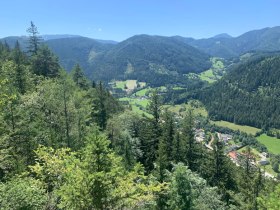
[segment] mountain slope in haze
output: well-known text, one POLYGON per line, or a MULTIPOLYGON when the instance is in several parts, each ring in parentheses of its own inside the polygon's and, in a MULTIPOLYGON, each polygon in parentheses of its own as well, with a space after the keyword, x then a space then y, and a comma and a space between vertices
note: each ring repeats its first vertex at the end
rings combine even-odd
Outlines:
POLYGON ((280 28, 278 25, 277 27, 267 28, 256 30, 250 31, 239 36, 235 38, 231 37, 219 36, 220 35, 211 38, 205 39, 199 39, 197 40, 189 38, 185 38, 181 37, 180 39, 186 43, 200 50, 213 56, 219 56, 217 57, 227 58, 239 56, 241 54, 251 51, 262 51, 266 52, 273 51, 280 51, 280 28))
POLYGON ((119 43, 109 50, 98 56, 93 60, 92 65, 94 70, 93 75, 95 78, 103 80, 120 79, 124 79, 128 78, 133 79, 137 79, 147 81, 151 81, 151 77, 162 76, 175 76, 189 73, 190 72, 202 72, 210 67, 209 56, 206 54, 182 42, 170 37, 142 35, 137 35, 119 43))
POLYGON ((28 44, 28 36, 8 36, 10 37, 6 37, 1 39, 0 40, 3 44, 5 42, 11 47, 9 48, 13 48, 15 45, 17 41, 18 41, 21 47, 24 51, 26 51, 28 44))
MULTIPOLYGON (((53 52, 59 57, 59 61, 63 68, 69 71, 73 68, 75 64, 79 63, 83 68, 89 71, 90 66, 89 64, 91 59, 92 59, 98 54, 102 52, 110 49, 113 45, 117 43, 117 42, 109 40, 97 40, 76 35, 41 35, 42 43, 48 45, 53 52)), ((28 41, 28 36, 11 36, 0 39, 1 42, 6 42, 12 49, 15 45, 16 41, 19 41, 21 47, 23 51, 27 51, 28 41)))
POLYGON ((257 58, 241 64, 230 71, 227 75, 212 86, 200 93, 199 99, 204 103, 212 119, 219 120, 224 120, 240 124, 244 124, 266 129, 270 127, 280 128, 280 79, 280 55, 276 56, 273 56, 257 58))
MULTIPOLYGON (((146 81, 157 79, 158 83, 176 78, 173 82, 183 79, 181 75, 191 72, 201 72, 210 68, 209 55, 225 58, 239 58, 240 55, 249 52, 269 52, 280 51, 280 27, 273 27, 248 32, 238 37, 234 38, 226 34, 221 34, 208 39, 200 39, 186 38, 178 36, 170 37, 140 35, 132 37, 122 42, 118 43, 106 40, 98 40, 72 35, 47 35, 45 43, 50 47, 59 58, 61 65, 69 72, 77 62, 80 64, 88 75, 95 79, 107 80, 116 79, 140 79, 146 81)), ((20 37, 8 37, 0 40, 5 41, 13 48, 17 39, 25 51, 28 44, 28 39, 25 35, 20 37)))
POLYGON ((233 38, 233 37, 226 33, 223 33, 216 35, 213 37, 211 38, 217 38, 215 39, 222 38, 233 38))
MULTIPOLYGON (((76 35, 42 35, 41 38, 42 38, 41 43, 49 46, 50 48, 59 59, 59 61, 62 67, 69 71, 73 68, 75 64, 80 64, 83 69, 90 71, 90 60, 100 53, 109 49, 118 42, 107 40, 97 40, 76 35)), ((21 47, 23 51, 27 52, 28 42, 28 36, 11 36, 0 39, 1 42, 6 42, 12 49, 15 45, 16 41, 19 41, 21 47)))
POLYGON ((101 42, 96 40, 84 37, 72 37, 74 38, 53 39, 45 42, 50 48, 59 58, 61 65, 68 71, 72 69, 74 65, 78 63, 82 66, 82 68, 88 71, 90 71, 90 62, 99 54, 110 49, 114 46, 114 44, 104 43, 101 42))
POLYGON ((43 35, 41 36, 44 41, 56 39, 71 38, 82 37, 78 35, 62 34, 49 34, 51 35, 46 34, 48 35, 43 35))

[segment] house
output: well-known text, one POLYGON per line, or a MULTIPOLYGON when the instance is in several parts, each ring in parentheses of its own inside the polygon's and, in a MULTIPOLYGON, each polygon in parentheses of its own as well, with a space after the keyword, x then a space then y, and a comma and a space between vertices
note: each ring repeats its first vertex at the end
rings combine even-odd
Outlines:
POLYGON ((228 134, 217 133, 218 138, 219 140, 224 142, 225 143, 226 143, 230 140, 232 139, 232 135, 228 134))
POLYGON ((269 161, 265 159, 261 159, 263 160, 258 161, 258 164, 262 166, 267 165, 269 165, 269 161))
POLYGON ((205 139, 205 133, 203 129, 196 129, 195 132, 195 137, 196 141, 201 142, 203 142, 205 139))
POLYGON ((228 157, 229 156, 231 160, 236 161, 237 159, 237 152, 236 151, 232 151, 228 153, 228 157))

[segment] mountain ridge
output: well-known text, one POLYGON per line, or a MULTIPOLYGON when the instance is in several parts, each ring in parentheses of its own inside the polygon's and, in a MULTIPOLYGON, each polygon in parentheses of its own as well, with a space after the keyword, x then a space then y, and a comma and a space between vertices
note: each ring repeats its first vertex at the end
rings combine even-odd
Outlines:
MULTIPOLYGON (((79 63, 85 71, 88 76, 97 80, 126 79, 145 78, 149 80, 148 73, 156 74, 153 76, 173 75, 174 77, 192 72, 198 73, 203 71, 210 67, 209 60, 209 56, 219 57, 227 59, 236 58, 247 52, 269 52, 280 51, 280 26, 275 26, 247 32, 237 37, 230 37, 226 34, 220 34, 210 38, 202 39, 187 38, 179 36, 173 36, 169 37, 163 36, 142 34, 131 37, 121 42, 116 43, 115 41, 107 40, 100 40, 74 35, 48 35, 45 42, 60 59, 60 64, 69 72, 75 64, 79 63)), ((18 39, 25 50, 27 45, 27 36, 18 37, 14 36, 1 39, 0 41, 6 41, 12 48, 18 39)), ((165 77, 164 81, 168 80, 165 77)))
POLYGON ((144 79, 150 80, 149 74, 154 74, 158 76, 169 75, 177 76, 179 74, 185 74, 191 72, 200 72, 209 68, 210 64, 208 55, 188 45, 173 39, 172 37, 155 36, 145 35, 136 35, 115 45, 108 51, 105 52, 94 60, 92 64, 94 69, 98 70, 93 73, 96 78, 104 80, 107 80, 106 75, 111 74, 111 78, 118 79, 144 79), (106 65, 97 65, 101 63, 106 65))
POLYGON ((226 58, 236 57, 246 52, 251 51, 276 51, 280 50, 280 26, 273 27, 268 27, 261 29, 249 31, 237 37, 227 38, 223 37, 217 38, 214 37, 205 39, 194 39, 181 37, 181 40, 192 46, 193 46, 213 56, 221 57, 226 58))

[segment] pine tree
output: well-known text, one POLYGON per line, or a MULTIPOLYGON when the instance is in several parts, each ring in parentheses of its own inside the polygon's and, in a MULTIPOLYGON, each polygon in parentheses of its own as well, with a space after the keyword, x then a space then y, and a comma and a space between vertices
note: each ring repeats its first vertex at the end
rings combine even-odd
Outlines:
POLYGON ((174 125, 174 121, 172 113, 166 110, 163 116, 162 136, 162 138, 166 145, 166 150, 168 161, 172 161, 172 147, 174 140, 175 130, 174 125))
POLYGON ((23 94, 26 92, 27 86, 27 78, 26 67, 24 66, 25 60, 26 59, 24 53, 21 51, 19 42, 17 41, 13 50, 13 59, 16 65, 15 74, 15 84, 21 94, 23 94))
POLYGON ((31 61, 32 65, 33 72, 38 75, 41 75, 47 77, 56 77, 59 75, 60 67, 58 60, 58 59, 51 51, 46 45, 44 45, 39 48, 38 48, 31 61))
POLYGON ((247 147, 244 156, 243 164, 241 166, 244 168, 241 172, 241 177, 239 180, 239 185, 241 186, 240 190, 244 196, 244 207, 246 204, 246 208, 252 210, 258 209, 257 206, 257 197, 258 197, 263 186, 262 175, 261 170, 251 163, 255 160, 254 159, 253 154, 250 147, 248 145, 247 147))
POLYGON ((4 49, 8 54, 11 50, 11 49, 9 45, 5 39, 4 44, 4 49))
POLYGON ((101 81, 95 89, 96 90, 95 95, 93 101, 92 117, 93 121, 97 123, 101 130, 104 130, 106 127, 108 116, 105 104, 107 99, 106 94, 107 96, 106 91, 101 81))
POLYGON ((199 155, 199 146, 196 141, 194 137, 194 119, 193 115, 192 110, 188 110, 188 112, 184 119, 183 120, 182 137, 185 142, 185 144, 186 148, 182 148, 185 149, 185 161, 187 162, 188 166, 191 170, 196 170, 198 166, 197 165, 197 159, 199 155))
POLYGON ((152 114, 153 118, 154 130, 155 128, 156 134, 159 134, 160 132, 159 123, 161 111, 161 100, 159 94, 157 90, 156 90, 152 92, 151 98, 147 108, 150 114, 152 114))
MULTIPOLYGON (((163 183, 165 180, 166 182, 167 171, 169 164, 167 153, 167 147, 166 143, 164 139, 161 139, 159 143, 157 154, 157 158, 155 162, 155 175, 160 183, 163 183)), ((162 194, 160 194, 157 200, 157 205, 158 209, 165 209, 166 205, 166 195, 162 194)))
POLYGON ((175 166, 174 171, 172 174, 171 181, 170 192, 171 198, 168 203, 171 210, 172 209, 188 210, 192 209, 193 204, 192 187, 189 178, 190 171, 181 163, 179 163, 179 164, 175 166))
POLYGON ((32 56, 37 54, 38 52, 41 40, 41 37, 37 36, 39 35, 39 33, 36 26, 35 25, 31 20, 31 24, 30 26, 27 30, 27 31, 29 34, 29 44, 28 49, 32 56))
POLYGON ((183 142, 179 132, 177 131, 173 140, 172 147, 172 160, 176 163, 183 162, 184 160, 185 155, 184 153, 186 146, 184 140, 183 142))
POLYGON ((3 61, 7 59, 7 58, 10 54, 10 48, 6 41, 6 39, 4 43, 0 42, 0 65, 2 60, 3 61))
POLYGON ((157 152, 156 167, 156 174, 160 182, 163 182, 165 178, 165 174, 167 169, 169 165, 167 152, 167 147, 166 142, 162 139, 159 144, 159 148, 157 152))
POLYGON ((76 64, 73 69, 72 72, 72 77, 77 86, 84 90, 88 90, 89 88, 89 84, 86 78, 84 73, 79 64, 76 64))
POLYGON ((96 88, 96 84, 94 80, 93 80, 91 84, 92 89, 93 88, 96 88))
POLYGON ((154 149, 154 143, 153 138, 154 134, 151 132, 153 132, 151 128, 153 125, 150 119, 145 119, 141 122, 140 127, 139 133, 140 147, 143 155, 140 159, 140 162, 144 165, 147 172, 151 172, 154 168, 155 155, 156 151, 154 149))
POLYGON ((234 174, 234 171, 232 171, 232 167, 234 167, 230 161, 228 157, 225 156, 224 151, 224 147, 223 142, 219 141, 217 137, 217 135, 212 145, 213 149, 211 160, 209 168, 210 176, 209 182, 212 186, 216 186, 219 188, 219 192, 223 195, 223 199, 227 201, 228 202, 230 198, 230 196, 228 192, 228 190, 235 190, 236 188, 236 184, 233 178, 234 174))
MULTIPOLYGON (((172 113, 166 110, 165 111, 164 115, 163 113, 162 131, 160 143, 165 145, 165 149, 161 152, 164 152, 166 157, 165 163, 166 165, 166 169, 171 170, 172 168, 171 162, 173 161, 173 154, 172 152, 174 140, 175 130, 174 125, 174 121, 172 113)), ((159 151, 160 149, 160 144, 159 146, 159 151)))
POLYGON ((157 150, 158 152, 159 143, 162 133, 160 125, 161 104, 161 99, 156 89, 155 91, 152 92, 152 95, 149 103, 147 108, 150 113, 151 113, 153 117, 150 121, 152 122, 148 124, 152 127, 150 127, 150 132, 152 135, 149 140, 149 147, 150 145, 149 152, 149 159, 152 163, 153 162, 156 160, 157 150))

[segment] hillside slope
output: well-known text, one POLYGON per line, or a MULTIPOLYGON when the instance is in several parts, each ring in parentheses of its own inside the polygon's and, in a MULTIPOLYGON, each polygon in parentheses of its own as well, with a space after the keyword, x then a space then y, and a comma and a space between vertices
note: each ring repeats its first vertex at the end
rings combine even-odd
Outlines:
POLYGON ((117 79, 138 79, 150 82, 157 77, 175 76, 174 77, 191 72, 202 72, 210 67, 209 56, 186 44, 173 38, 168 37, 141 35, 137 35, 126 40, 116 45, 112 48, 94 59, 92 64, 94 69, 93 76, 96 78, 104 80, 117 79))
POLYGON ((199 96, 200 100, 205 104, 210 116, 214 119, 219 120, 224 120, 240 124, 244 124, 262 128, 266 128, 271 127, 280 128, 280 79, 280 56, 271 56, 267 57, 263 57, 251 60, 238 66, 232 70, 222 79, 202 92, 199 96))
POLYGON ((90 62, 99 54, 110 49, 114 46, 114 44, 104 43, 101 42, 96 40, 84 37, 74 37, 70 38, 54 39, 46 41, 46 43, 51 49, 59 58, 61 64, 68 72, 72 69, 75 64, 79 63, 82 67, 84 69, 88 71, 90 71, 90 62))

